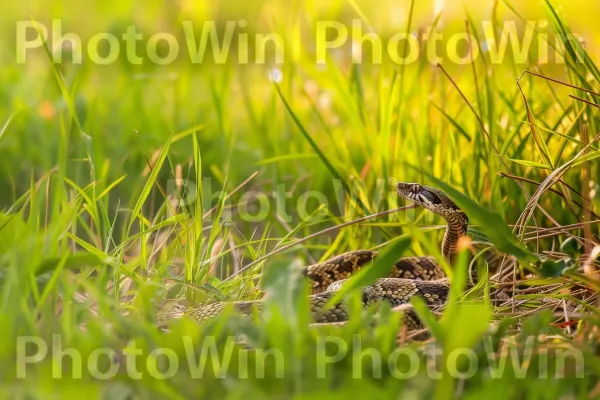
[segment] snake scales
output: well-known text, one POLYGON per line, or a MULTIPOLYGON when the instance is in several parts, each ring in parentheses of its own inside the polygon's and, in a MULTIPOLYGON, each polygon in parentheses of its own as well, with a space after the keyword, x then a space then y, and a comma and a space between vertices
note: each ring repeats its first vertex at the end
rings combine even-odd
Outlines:
MULTIPOLYGON (((449 289, 449 283, 442 270, 433 257, 403 257, 396 262, 388 277, 380 279, 362 289, 362 302, 365 307, 385 300, 395 307, 408 303, 413 296, 421 296, 431 306, 445 304, 449 289)), ((377 256, 377 252, 369 250, 359 250, 342 254, 328 260, 304 268, 303 273, 312 283, 312 293, 309 300, 313 319, 316 323, 329 323, 348 320, 348 310, 343 302, 327 309, 323 307, 343 282, 355 272, 367 265, 377 256)), ((466 234, 468 218, 450 199, 446 194, 437 189, 415 183, 401 183, 396 184, 397 193, 402 197, 444 218, 447 226, 442 242, 442 255, 452 265, 456 255, 459 239, 466 234)), ((227 303, 214 303, 189 312, 188 316, 198 321, 203 321, 218 315, 223 311, 227 303)), ((260 312, 262 300, 233 302, 235 309, 242 314, 251 314, 255 308, 260 312)), ((411 318, 407 318, 410 326, 411 318)))

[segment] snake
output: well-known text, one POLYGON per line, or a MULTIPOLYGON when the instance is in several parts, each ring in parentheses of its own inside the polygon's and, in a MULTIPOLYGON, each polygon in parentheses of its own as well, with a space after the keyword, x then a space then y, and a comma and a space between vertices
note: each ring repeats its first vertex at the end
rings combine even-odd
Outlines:
MULTIPOLYGON (((441 306, 446 302, 450 286, 448 279, 433 256, 410 256, 397 259, 387 277, 378 279, 371 284, 361 289, 361 300, 364 307, 387 301, 393 307, 401 309, 408 304, 413 296, 421 296, 429 306, 441 306)), ((373 250, 357 250, 344 253, 324 261, 303 268, 302 273, 310 282, 310 293, 309 303, 313 321, 317 324, 338 323, 349 319, 349 310, 344 301, 332 306, 325 306, 332 297, 348 278, 364 267, 368 267, 379 253, 373 250)), ((441 244, 441 254, 451 266, 456 260, 460 239, 467 234, 468 217, 442 190, 416 183, 397 182, 396 189, 399 196, 442 217, 447 225, 441 244)), ((199 322, 204 322, 221 314, 229 303, 225 302, 217 302, 188 311, 187 316, 199 322)), ((261 313, 263 308, 263 300, 230 302, 238 313, 248 316, 256 312, 261 313)), ((404 316, 409 328, 419 326, 416 317, 408 310, 404 316)))

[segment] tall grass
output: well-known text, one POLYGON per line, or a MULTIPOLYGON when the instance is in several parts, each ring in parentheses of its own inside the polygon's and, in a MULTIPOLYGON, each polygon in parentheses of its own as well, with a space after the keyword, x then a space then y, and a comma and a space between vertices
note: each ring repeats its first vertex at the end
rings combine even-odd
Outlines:
MULTIPOLYGON (((149 4, 138 10, 140 26, 176 32, 182 20, 255 18, 260 29, 279 33, 292 50, 283 65, 251 66, 237 63, 190 65, 183 60, 168 66, 52 64, 52 42, 23 65, 15 65, 8 51, 1 53, 0 140, 0 241, 2 394, 6 397, 92 396, 105 398, 270 397, 410 397, 577 397, 598 395, 596 262, 598 198, 599 71, 592 57, 576 42, 566 42, 563 65, 493 64, 482 40, 475 43, 482 55, 470 65, 430 65, 425 61, 399 68, 389 63, 352 65, 347 53, 339 53, 317 68, 313 54, 294 43, 294 32, 304 32, 303 43, 312 42, 317 20, 359 18, 377 28, 387 16, 360 3, 335 1, 325 5, 303 3, 291 8, 284 2, 209 5, 149 4), (303 237, 352 219, 401 206, 391 184, 396 181, 417 181, 444 188, 469 214, 480 284, 465 292, 466 259, 454 270, 451 302, 442 310, 430 310, 417 300, 414 305, 432 335, 428 342, 415 341, 401 329, 400 315, 385 306, 362 311, 356 288, 375 278, 382 265, 357 277, 346 294, 352 313, 350 322, 342 327, 309 328, 308 289, 299 275, 300 267, 349 250, 380 247, 391 255, 439 255, 444 222, 419 209, 388 215, 302 241, 303 237), (194 307, 216 301, 260 299, 268 292, 264 321, 250 321, 229 313, 203 326, 181 316, 194 307), (26 378, 18 378, 19 338, 36 337, 48 344, 47 358, 26 368, 26 378), (213 339, 219 356, 232 357, 228 369, 221 371, 216 357, 210 357, 201 380, 191 375, 185 356, 194 348, 196 357, 213 339), (315 354, 334 354, 339 346, 373 348, 382 356, 382 375, 374 374, 370 357, 343 357, 324 366, 315 354), (459 378, 444 366, 454 349, 470 349, 479 366, 472 375, 459 378), (400 378, 386 366, 398 342, 417 355, 418 364, 398 358, 400 378), (155 378, 169 369, 168 356, 148 356, 159 347, 169 349, 181 361, 177 373, 168 379, 155 378), (439 378, 432 378, 426 364, 435 344, 445 351, 439 378), (140 380, 131 376, 126 349, 138 348, 140 380), (561 369, 559 351, 580 350, 581 360, 571 357, 561 369), (507 360, 505 372, 496 378, 487 366, 507 360), (52 357, 68 347, 81 351, 82 366, 77 356, 52 357), (517 365, 501 348, 509 343, 521 358, 517 365), (121 368, 111 380, 97 378, 113 366, 121 368), (87 367, 99 348, 114 349, 87 367), (261 354, 274 348, 283 356, 277 371, 277 356, 261 354), (490 350, 497 350, 498 360, 488 359, 490 350)), ((447 29, 467 29, 482 38, 480 19, 492 19, 496 31, 504 19, 528 21, 529 8, 495 1, 492 15, 481 16, 469 7, 456 24, 444 16, 425 17, 418 2, 404 2, 405 13, 394 29, 412 31, 431 24, 445 24, 447 29)), ((89 5, 97 13, 78 22, 83 33, 127 27, 131 18, 125 5, 108 10, 89 5)), ((51 13, 63 14, 73 30, 77 16, 57 4, 52 12, 26 13, 27 5, 10 5, 5 23, 32 17, 48 24, 51 13)), ((548 1, 543 8, 553 34, 569 34, 569 25, 548 1)), ((25 355, 39 351, 32 338, 25 355)))

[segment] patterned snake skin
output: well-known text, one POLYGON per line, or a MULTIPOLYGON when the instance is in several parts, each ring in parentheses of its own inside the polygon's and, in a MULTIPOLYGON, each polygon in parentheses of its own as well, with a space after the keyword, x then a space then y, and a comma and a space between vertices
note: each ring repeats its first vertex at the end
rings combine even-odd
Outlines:
MULTIPOLYGON (((386 301, 394 307, 398 307, 404 312, 404 320, 409 328, 418 327, 418 320, 411 309, 403 306, 407 304, 413 296, 420 296, 431 306, 445 304, 449 289, 449 283, 442 270, 432 257, 405 257, 398 260, 387 278, 380 279, 362 289, 362 304, 366 306, 386 301)), ((303 275, 312 281, 310 301, 311 312, 315 323, 336 323, 348 320, 347 305, 342 302, 328 309, 323 307, 347 278, 377 257, 377 253, 369 250, 359 250, 342 254, 317 264, 303 268, 303 275)), ((442 254, 449 263, 453 263, 456 253, 459 239, 467 233, 468 217, 440 190, 414 183, 397 183, 397 193, 402 197, 443 217, 448 224, 442 243, 442 254)), ((200 322, 219 315, 228 303, 215 303, 191 311, 188 316, 200 322)), ((250 315, 255 311, 261 313, 262 300, 236 302, 232 303, 240 314, 250 315)))

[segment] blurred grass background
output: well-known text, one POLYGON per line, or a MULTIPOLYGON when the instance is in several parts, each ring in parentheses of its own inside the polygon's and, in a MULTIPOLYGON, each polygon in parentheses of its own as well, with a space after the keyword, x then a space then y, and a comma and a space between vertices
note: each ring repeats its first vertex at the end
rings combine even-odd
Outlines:
MULTIPOLYGON (((508 4, 498 1, 403 1, 371 3, 364 1, 292 1, 201 2, 185 1, 112 2, 24 1, 2 5, 0 54, 0 206, 2 210, 1 357, 6 361, 4 394, 40 397, 71 394, 126 398, 140 396, 180 398, 194 394, 270 397, 342 389, 347 393, 376 393, 385 397, 403 390, 417 398, 433 394, 425 373, 410 381, 350 381, 346 363, 323 381, 309 379, 311 363, 286 380, 191 380, 181 376, 168 381, 122 379, 110 383, 94 380, 51 380, 51 363, 30 369, 29 381, 14 379, 15 336, 36 334, 50 341, 52 333, 62 333, 65 344, 89 352, 100 345, 121 349, 129 338, 141 341, 145 349, 172 345, 179 335, 222 335, 221 327, 200 328, 185 320, 167 336, 156 330, 156 314, 168 300, 193 302, 258 298, 262 262, 239 279, 221 280, 274 248, 351 217, 384 210, 397 205, 390 183, 397 180, 427 182, 425 176, 409 166, 417 166, 501 214, 510 225, 517 221, 537 186, 522 180, 540 182, 571 159, 598 133, 598 109, 567 97, 571 94, 598 105, 599 97, 526 74, 521 84, 539 130, 529 128, 526 107, 515 80, 527 69, 598 93, 598 75, 591 64, 539 65, 533 56, 526 64, 490 64, 486 51, 473 65, 442 64, 483 121, 486 132, 443 71, 421 59, 410 66, 352 64, 348 51, 335 52, 326 66, 316 66, 313 46, 316 21, 362 19, 383 35, 402 31, 419 32, 436 22, 444 33, 464 32, 466 23, 482 41, 481 21, 546 21, 545 28, 550 35, 564 24, 582 36, 591 59, 598 60, 600 32, 596 27, 600 4, 595 1, 551 1, 561 19, 553 20, 551 8, 544 1, 508 4), (168 66, 132 65, 121 59, 109 66, 65 63, 53 66, 42 49, 30 51, 26 64, 15 64, 16 22, 33 19, 51 28, 52 19, 61 19, 63 31, 77 33, 84 42, 99 31, 120 35, 132 24, 146 36, 163 31, 183 39, 181 22, 248 20, 248 32, 277 33, 285 39, 286 57, 284 65, 191 64, 182 45, 179 59, 168 66), (184 208, 174 200, 173 178, 181 176, 195 183, 201 201, 184 208), (260 221, 243 220, 238 205, 247 201, 250 212, 258 212, 256 201, 244 197, 250 190, 266 194, 270 209, 260 221), (286 111, 269 76, 279 75, 282 95, 323 154, 318 155, 286 111), (310 190, 322 193, 330 207, 323 212, 315 198, 308 201, 308 213, 322 212, 317 219, 298 214, 297 199, 310 190), (365 204, 361 207, 341 190, 325 159, 365 204), (274 207, 285 203, 289 221, 274 207), (232 196, 227 201, 217 193, 223 189, 232 196), (216 211, 202 218, 215 205, 216 211)), ((541 199, 529 230, 579 223, 592 218, 576 202, 597 213, 598 146, 592 145, 588 161, 568 170, 561 185, 541 199)), ((389 217, 316 239, 266 261, 275 266, 303 265, 349 250, 374 247, 403 232, 407 218, 429 226, 440 221, 422 213, 389 217)), ((586 379, 531 384, 530 378, 489 380, 481 372, 453 394, 512 396, 523 390, 536 397, 577 396, 593 391, 597 368, 592 344, 586 351, 586 379)), ((315 334, 282 318, 275 318, 256 335, 278 336, 269 345, 283 346, 291 361, 305 363, 315 345, 315 334)), ((579 229, 538 241, 523 235, 531 250, 557 260, 564 256, 559 244, 571 236, 589 250, 597 240, 598 228, 579 229)), ((555 335, 565 341, 573 331, 551 327, 552 315, 538 315, 521 333, 555 335)), ((421 255, 440 242, 441 229, 432 229, 415 242, 409 253, 421 255)), ((392 323, 369 338, 374 346, 385 346, 396 331, 392 323)), ((349 341, 355 331, 368 335, 365 321, 338 333, 349 341)), ((534 296, 521 299, 533 308, 543 308, 534 296)), ((569 293, 556 291, 555 298, 572 300, 569 293)), ((566 281, 567 289, 583 283, 566 281)), ((540 286, 557 282, 540 280, 540 286)))

